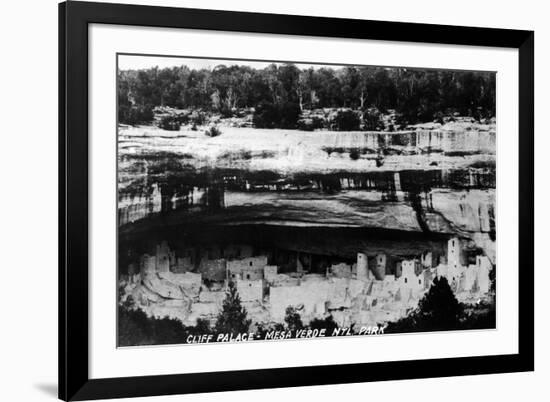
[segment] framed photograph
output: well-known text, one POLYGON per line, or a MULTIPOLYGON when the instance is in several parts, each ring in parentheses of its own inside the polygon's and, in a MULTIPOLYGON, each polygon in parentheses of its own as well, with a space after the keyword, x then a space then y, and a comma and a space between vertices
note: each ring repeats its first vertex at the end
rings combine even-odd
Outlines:
POLYGON ((71 1, 59 5, 59 182, 59 397, 65 401, 526 371, 534 370, 534 300, 533 203, 534 32, 527 31, 96 3, 71 1))

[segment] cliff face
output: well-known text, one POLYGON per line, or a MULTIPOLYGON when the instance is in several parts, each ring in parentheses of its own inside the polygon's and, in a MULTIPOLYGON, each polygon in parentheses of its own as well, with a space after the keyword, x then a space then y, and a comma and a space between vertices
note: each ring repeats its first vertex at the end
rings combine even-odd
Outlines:
POLYGON ((308 143, 313 147, 354 148, 366 148, 376 151, 392 148, 416 148, 425 152, 433 151, 448 152, 472 152, 493 154, 495 149, 496 136, 494 131, 455 131, 433 130, 417 130, 412 131, 392 133, 380 132, 315 132, 308 143))
POLYGON ((495 189, 472 190, 459 192, 438 189, 431 192, 425 199, 423 207, 426 211, 427 223, 431 231, 450 231, 470 239, 472 247, 480 248, 493 264, 496 264, 495 217, 495 189))
POLYGON ((228 150, 269 151, 275 152, 299 146, 308 149, 329 147, 338 148, 365 148, 375 151, 390 147, 401 147, 439 150, 444 152, 467 151, 495 154, 496 135, 494 127, 478 130, 456 128, 452 130, 434 129, 429 130, 423 129, 394 132, 355 131, 349 132, 327 131, 315 131, 311 132, 279 129, 275 130, 250 128, 221 127, 222 135, 210 138, 200 131, 167 131, 151 126, 130 127, 120 131, 119 136, 122 151, 168 150, 200 156, 207 156, 228 150))
POLYGON ((423 207, 429 217, 428 222, 431 231, 439 231, 441 220, 445 220, 454 226, 456 230, 471 233, 490 233, 495 231, 494 211, 495 199, 495 189, 487 189, 481 190, 477 189, 465 191, 452 191, 440 189, 435 189, 424 198, 423 207))
POLYGON ((119 149, 121 155, 138 156, 170 152, 180 161, 196 168, 235 168, 255 171, 268 170, 285 174, 328 172, 339 170, 362 172, 370 171, 414 169, 465 168, 472 165, 494 161, 496 137, 494 130, 420 130, 393 133, 383 132, 353 132, 278 130, 226 127, 221 128, 222 134, 213 138, 196 131, 169 132, 152 127, 137 127, 124 130, 119 134, 119 149))
POLYGON ((130 128, 119 133, 119 221, 122 235, 151 227, 204 224, 221 225, 291 225, 303 227, 321 226, 378 229, 463 236, 486 250, 494 249, 495 218, 495 132, 493 126, 471 129, 456 126, 452 130, 419 128, 413 131, 392 133, 380 132, 346 132, 279 130, 223 127, 221 136, 211 138, 200 132, 169 132, 150 127, 130 128))
POLYGON ((273 225, 307 227, 329 227, 358 228, 455 235, 470 237, 477 233, 493 236, 495 231, 494 216, 494 190, 490 189, 461 190, 435 189, 427 192, 417 193, 400 191, 391 193, 380 191, 342 190, 330 195, 312 191, 290 192, 264 191, 260 192, 227 191, 224 196, 224 207, 217 209, 195 206, 150 214, 147 219, 125 223, 120 230, 120 234, 140 232, 153 228, 172 227, 191 225, 273 225))

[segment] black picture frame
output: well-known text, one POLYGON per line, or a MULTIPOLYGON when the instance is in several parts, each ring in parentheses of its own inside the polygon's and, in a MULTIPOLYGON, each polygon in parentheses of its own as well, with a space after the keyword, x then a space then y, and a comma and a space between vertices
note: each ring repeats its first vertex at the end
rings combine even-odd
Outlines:
POLYGON ((528 371, 534 370, 534 32, 528 31, 312 17, 130 5, 70 1, 59 5, 59 398, 66 400, 81 400, 177 394, 374 381, 528 371), (88 228, 88 25, 92 23, 231 31, 446 44, 514 48, 519 50, 519 234, 519 342, 517 354, 320 366, 100 379, 89 379, 88 322, 88 228))

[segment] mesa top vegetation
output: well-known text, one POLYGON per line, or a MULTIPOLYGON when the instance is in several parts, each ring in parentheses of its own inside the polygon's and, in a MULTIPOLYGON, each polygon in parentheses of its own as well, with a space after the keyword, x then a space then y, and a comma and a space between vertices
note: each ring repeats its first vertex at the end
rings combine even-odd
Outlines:
POLYGON ((118 84, 119 122, 130 124, 152 121, 154 107, 164 106, 180 109, 190 109, 219 114, 223 117, 231 117, 240 109, 254 109, 265 116, 255 116, 255 125, 259 127, 276 128, 298 128, 297 121, 303 111, 324 108, 346 108, 362 114, 366 109, 384 114, 390 111, 394 113, 399 126, 437 120, 455 114, 472 117, 478 120, 495 117, 496 74, 489 72, 483 72, 376 67, 339 67, 303 68, 294 64, 272 64, 264 68, 234 65, 230 66, 221 64, 212 69, 191 69, 185 66, 160 69, 156 67, 147 69, 118 71, 118 84))

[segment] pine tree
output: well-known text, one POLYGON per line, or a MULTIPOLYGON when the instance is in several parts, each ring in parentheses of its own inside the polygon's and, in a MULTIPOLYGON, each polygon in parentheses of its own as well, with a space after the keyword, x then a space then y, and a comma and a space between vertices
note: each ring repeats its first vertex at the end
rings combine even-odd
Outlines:
POLYGON ((218 316, 215 327, 216 333, 231 333, 233 334, 244 333, 248 331, 252 320, 247 319, 247 311, 241 304, 240 297, 233 282, 230 282, 228 288, 225 299, 223 303, 222 310, 218 316))
POLYGON ((428 292, 419 303, 419 307, 417 313, 417 319, 420 325, 430 330, 446 330, 458 328, 460 319, 463 313, 463 307, 456 298, 446 278, 442 277, 435 279, 428 292))
POLYGON ((439 278, 435 278, 432 285, 429 290, 420 301, 417 309, 408 316, 401 319, 395 322, 389 323, 385 331, 389 333, 427 331, 453 330, 461 328, 461 319, 464 315, 464 307, 456 298, 446 278, 443 277, 439 278))

